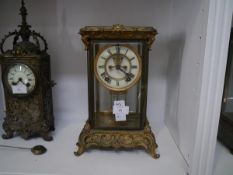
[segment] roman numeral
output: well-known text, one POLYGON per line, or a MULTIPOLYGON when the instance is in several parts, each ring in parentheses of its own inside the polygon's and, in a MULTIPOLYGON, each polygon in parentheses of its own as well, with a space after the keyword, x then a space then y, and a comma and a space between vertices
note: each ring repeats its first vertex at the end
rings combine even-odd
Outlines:
POLYGON ((106 59, 108 58, 106 58, 102 56, 101 55, 101 59, 107 60, 106 59))
POLYGON ((127 54, 128 50, 128 48, 125 53, 125 56, 127 54))
POLYGON ((130 57, 130 61, 134 60, 135 58, 136 57, 132 57, 131 59, 130 57))
POLYGON ((132 65, 131 68, 133 69, 137 69, 137 65, 132 65))
POLYGON ((107 74, 105 73, 107 72, 103 72, 102 74, 101 72, 101 77, 104 78, 105 78, 107 74))
POLYGON ((111 55, 113 54, 111 52, 108 48, 107 52, 111 55))
POLYGON ((97 67, 99 68, 104 68, 104 65, 100 65, 100 66, 97 67))
POLYGON ((116 80, 116 85, 119 86, 119 81, 116 80))
POLYGON ((119 43, 116 47, 116 53, 119 54, 120 54, 120 50, 119 43))
POLYGON ((105 77, 105 79, 104 80, 108 83, 110 84, 111 83, 111 79, 109 77, 105 77))

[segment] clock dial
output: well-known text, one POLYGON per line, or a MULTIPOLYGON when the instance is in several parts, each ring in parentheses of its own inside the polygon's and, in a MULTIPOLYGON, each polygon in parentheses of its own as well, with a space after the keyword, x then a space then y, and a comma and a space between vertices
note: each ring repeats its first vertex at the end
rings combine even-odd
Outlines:
POLYGON ((6 76, 7 76, 7 81, 8 85, 12 88, 12 91, 14 91, 13 88, 19 86, 26 90, 20 90, 19 88, 18 92, 15 93, 20 94, 27 94, 31 92, 35 89, 36 81, 35 75, 32 70, 32 69, 27 66, 28 65, 22 64, 17 64, 13 66, 9 68, 9 69, 6 76))
POLYGON ((114 45, 112 46, 108 46, 106 47, 98 53, 95 59, 94 67, 95 69, 95 73, 98 80, 107 88, 114 91, 124 91, 128 89, 134 85, 139 79, 141 75, 141 58, 133 49, 128 46, 118 45, 114 45))

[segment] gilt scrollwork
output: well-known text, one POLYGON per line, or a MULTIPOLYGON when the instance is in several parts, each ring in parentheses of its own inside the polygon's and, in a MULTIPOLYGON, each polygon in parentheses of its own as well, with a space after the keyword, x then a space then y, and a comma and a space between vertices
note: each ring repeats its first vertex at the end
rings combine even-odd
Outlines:
POLYGON ((154 158, 159 158, 159 154, 156 153, 156 149, 158 146, 155 139, 154 135, 151 130, 151 129, 148 122, 144 129, 145 130, 135 131, 123 131, 119 130, 113 131, 99 130, 91 129, 89 122, 87 122, 84 127, 79 137, 79 140, 77 144, 78 148, 78 149, 75 153, 75 155, 80 155, 86 150, 92 148, 104 148, 125 149, 130 149, 143 148, 154 158))

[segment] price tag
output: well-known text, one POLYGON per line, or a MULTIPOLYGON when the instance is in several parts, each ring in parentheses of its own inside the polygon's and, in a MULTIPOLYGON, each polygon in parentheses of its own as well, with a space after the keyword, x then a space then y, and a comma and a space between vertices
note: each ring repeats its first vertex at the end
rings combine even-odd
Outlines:
POLYGON ((129 114, 129 106, 125 106, 125 101, 123 100, 119 100, 121 101, 114 101, 113 110, 113 114, 115 114, 115 120, 118 121, 126 121, 126 115, 129 114))
POLYGON ((13 94, 27 94, 27 87, 22 83, 20 81, 17 85, 13 85, 11 86, 13 94))

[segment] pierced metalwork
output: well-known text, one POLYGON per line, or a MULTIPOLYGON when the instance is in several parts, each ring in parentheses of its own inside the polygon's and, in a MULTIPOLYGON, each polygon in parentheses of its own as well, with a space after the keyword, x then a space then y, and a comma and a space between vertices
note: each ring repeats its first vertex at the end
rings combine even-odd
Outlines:
POLYGON ((31 53, 35 53, 46 52, 48 48, 47 45, 47 43, 43 36, 42 37, 40 33, 33 31, 35 30, 30 30, 31 26, 27 24, 26 18, 28 14, 25 5, 24 0, 22 0, 21 3, 22 7, 20 9, 20 13, 22 20, 21 25, 18 25, 19 29, 18 31, 16 30, 12 32, 10 32, 6 35, 5 35, 0 43, 0 49, 3 55, 4 54, 9 53, 15 55, 26 55, 31 53), (11 37, 13 37, 13 48, 9 50, 5 51, 4 48, 4 46, 5 42, 11 37), (41 40, 44 45, 44 49, 40 49, 40 42, 41 40))
MULTIPOLYGON (((5 132, 2 136, 3 139, 7 139, 12 138, 15 134, 19 135, 25 139, 29 139, 33 136, 41 136, 44 140, 49 141, 53 138, 49 136, 49 132, 54 129, 54 122, 52 102, 52 92, 51 88, 56 84, 51 80, 50 65, 50 58, 46 51, 48 49, 46 40, 44 38, 41 34, 32 30, 30 25, 28 25, 26 19, 28 14, 25 5, 24 0, 22 0, 21 3, 20 13, 22 20, 21 24, 18 25, 19 29, 5 35, 0 43, 0 49, 3 55, 0 55, 0 59, 2 75, 2 79, 4 88, 6 108, 6 116, 3 123, 3 128, 5 132), (20 63, 31 68, 36 77, 36 87, 30 93, 20 94, 14 94, 12 88, 14 84, 10 85, 6 83, 9 68, 20 63), (11 38, 13 37, 12 49, 5 50, 4 47, 7 40, 11 38), (40 44, 44 44, 42 49, 40 44)), ((19 77, 20 82, 23 77, 19 77)))

